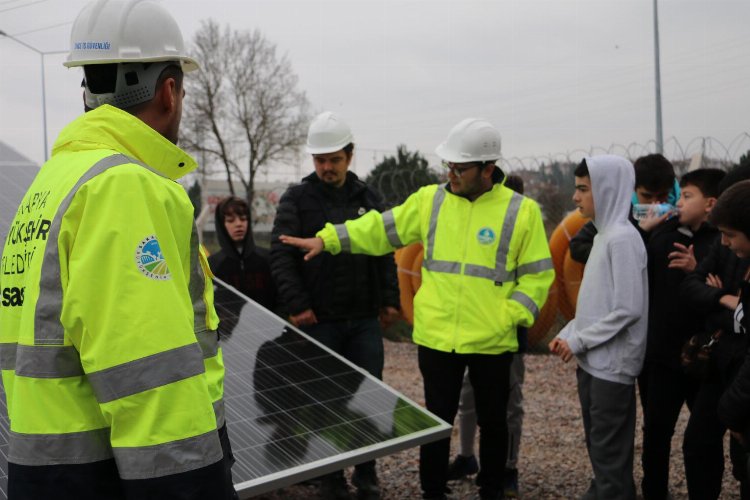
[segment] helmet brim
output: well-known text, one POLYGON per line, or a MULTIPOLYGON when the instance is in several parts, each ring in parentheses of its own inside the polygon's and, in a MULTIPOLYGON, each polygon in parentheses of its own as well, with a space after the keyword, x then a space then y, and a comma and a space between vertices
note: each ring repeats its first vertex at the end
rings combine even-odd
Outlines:
POLYGON ((353 142, 353 138, 350 134, 345 140, 340 142, 333 145, 325 146, 313 146, 309 144, 306 144, 306 152, 309 154, 322 154, 333 153, 344 149, 348 145, 353 142))
POLYGON ((448 162, 455 163, 483 162, 498 161, 500 157, 478 157, 466 154, 457 153, 449 148, 445 142, 444 142, 435 149, 435 154, 443 160, 448 162))
POLYGON ((171 61, 179 62, 184 73, 189 73, 200 69, 199 63, 191 57, 184 56, 179 58, 167 57, 161 57, 138 59, 123 59, 119 58, 115 59, 98 59, 67 61, 63 62, 63 65, 68 68, 102 64, 123 63, 145 63, 171 61))

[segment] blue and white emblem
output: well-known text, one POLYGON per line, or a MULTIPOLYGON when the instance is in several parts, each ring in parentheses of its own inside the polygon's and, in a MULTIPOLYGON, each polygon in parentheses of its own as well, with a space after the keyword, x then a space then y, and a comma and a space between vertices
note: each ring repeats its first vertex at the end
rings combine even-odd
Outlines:
POLYGON ((151 279, 158 280, 167 280, 171 278, 171 275, 157 239, 155 235, 150 235, 142 240, 136 249, 135 256, 136 264, 140 272, 151 279))
POLYGON ((477 235, 477 239, 480 244, 485 245, 489 245, 494 242, 496 237, 495 232, 491 228, 487 227, 483 227, 478 231, 477 235))

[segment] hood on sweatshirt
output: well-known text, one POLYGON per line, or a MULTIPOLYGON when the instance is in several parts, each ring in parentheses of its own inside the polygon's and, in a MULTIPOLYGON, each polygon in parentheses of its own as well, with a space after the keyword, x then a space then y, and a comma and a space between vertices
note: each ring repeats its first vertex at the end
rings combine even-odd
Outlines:
POLYGON ((224 222, 224 218, 222 213, 221 206, 228 200, 224 200, 215 210, 215 225, 217 240, 222 250, 226 252, 228 256, 231 256, 236 259, 240 259, 244 256, 251 254, 254 250, 255 246, 251 223, 250 214, 248 214, 248 227, 243 241, 241 245, 242 254, 236 244, 227 231, 224 222))
POLYGON ((609 227, 621 223, 630 223, 628 219, 631 206, 631 198, 635 185, 635 171, 631 162, 624 158, 616 155, 598 155, 585 158, 590 177, 595 211, 594 224, 599 232, 606 231, 609 227))

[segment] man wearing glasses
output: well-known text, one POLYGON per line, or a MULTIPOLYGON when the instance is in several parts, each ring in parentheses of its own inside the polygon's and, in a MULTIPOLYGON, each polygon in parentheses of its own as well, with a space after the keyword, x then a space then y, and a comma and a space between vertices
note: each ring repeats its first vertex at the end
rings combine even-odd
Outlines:
MULTIPOLYGON (((477 478, 481 499, 503 498, 503 476, 507 451, 507 409, 509 370, 513 352, 518 350, 516 327, 532 325, 545 301, 554 273, 539 207, 535 202, 505 187, 503 174, 494 164, 501 157, 499 132, 486 120, 466 119, 456 125, 436 151, 449 171, 448 184, 425 186, 409 197, 403 204, 381 214, 373 210, 358 219, 335 225, 329 223, 311 239, 280 235, 281 242, 307 250, 305 259, 309 260, 321 252, 384 255, 399 247, 418 241, 424 245, 422 285, 415 298, 414 342, 418 345, 419 366, 423 377, 427 409, 448 422, 453 422, 457 409, 464 373, 467 368, 474 391, 480 438, 480 471, 477 478)), ((446 439, 422 446, 420 453, 420 478, 424 498, 446 499, 450 440, 446 439)))

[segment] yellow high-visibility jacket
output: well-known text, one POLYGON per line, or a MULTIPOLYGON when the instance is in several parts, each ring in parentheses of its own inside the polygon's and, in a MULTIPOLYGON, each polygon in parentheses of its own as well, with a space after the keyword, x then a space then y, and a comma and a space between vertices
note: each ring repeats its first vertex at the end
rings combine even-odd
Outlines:
POLYGON ((220 461, 223 456, 216 428, 223 426, 223 364, 216 331, 219 322, 213 306, 213 290, 205 257, 201 254, 192 215, 194 210, 182 186, 174 181, 197 167, 192 158, 136 117, 110 106, 103 106, 76 119, 63 130, 54 147, 51 159, 43 166, 18 209, 3 250, 0 284, 5 297, 0 308, 0 364, 10 420, 9 463, 30 466, 90 463, 114 458, 121 479, 149 479, 194 470, 220 461))
POLYGON ((359 218, 336 226, 329 224, 316 235, 324 240, 325 250, 335 254, 342 251, 380 255, 417 241, 422 242, 424 249, 421 286, 414 299, 414 322, 413 339, 415 343, 444 352, 493 354, 518 351, 516 327, 532 325, 545 301, 554 277, 554 271, 538 205, 532 200, 514 192, 499 183, 473 201, 453 194, 443 185, 426 186, 414 193, 401 205, 381 214, 372 211, 359 218))

